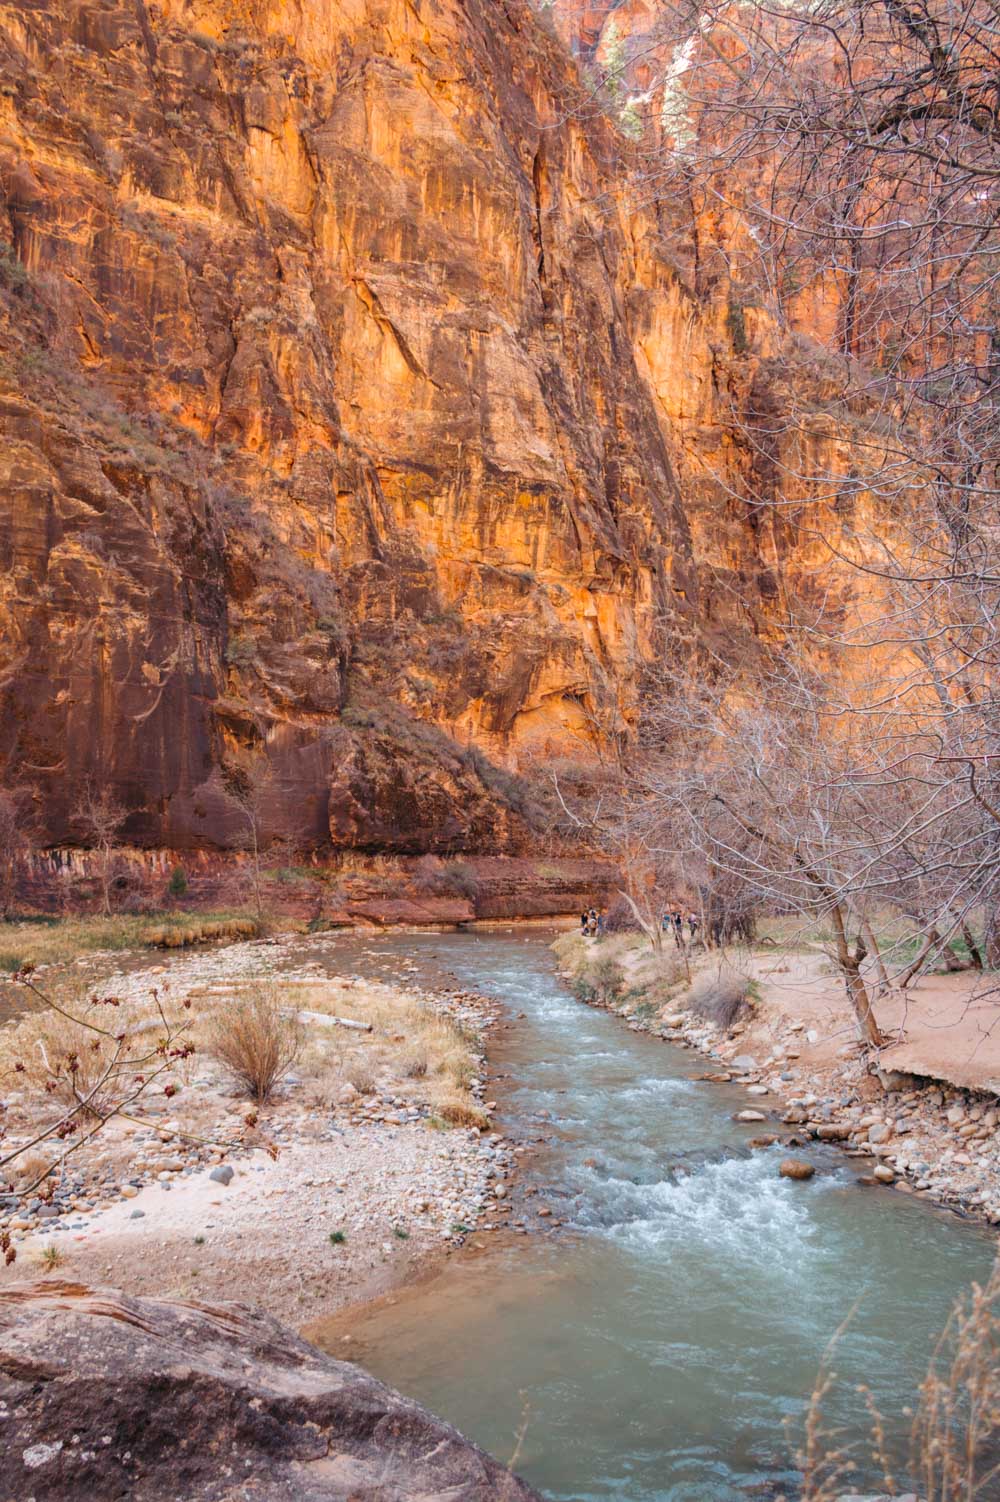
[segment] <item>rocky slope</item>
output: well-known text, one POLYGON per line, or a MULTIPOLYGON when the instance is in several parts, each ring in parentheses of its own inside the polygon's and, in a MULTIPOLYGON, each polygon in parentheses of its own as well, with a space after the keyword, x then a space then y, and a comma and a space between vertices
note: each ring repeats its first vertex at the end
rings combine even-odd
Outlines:
POLYGON ((128 1297, 75 1284, 50 1282, 0 1292, 0 1388, 6 1418, 0 1478, 5 1494, 50 1502, 79 1497, 226 1502, 238 1496, 248 1502, 433 1502, 460 1497, 473 1502, 529 1502, 538 1495, 452 1429, 351 1365, 328 1358, 267 1317, 234 1304, 215 1307, 128 1297))
POLYGON ((235 762, 261 784, 265 838, 377 852, 530 852, 547 823, 531 787, 538 757, 584 757, 595 738, 627 727, 646 662, 676 633, 757 634, 787 590, 809 592, 813 558, 787 524, 738 499, 774 493, 781 470, 741 444, 733 412, 780 406, 787 354, 761 309, 738 306, 728 273, 704 257, 683 206, 633 202, 623 186, 627 141, 582 99, 569 53, 519 0, 444 0, 433 7, 369 0, 332 11, 314 2, 41 0, 0 7, 0 759, 7 777, 32 786, 45 842, 79 839, 73 804, 88 781, 112 787, 130 812, 122 835, 134 844, 178 850, 239 844, 246 827, 232 796, 235 762))

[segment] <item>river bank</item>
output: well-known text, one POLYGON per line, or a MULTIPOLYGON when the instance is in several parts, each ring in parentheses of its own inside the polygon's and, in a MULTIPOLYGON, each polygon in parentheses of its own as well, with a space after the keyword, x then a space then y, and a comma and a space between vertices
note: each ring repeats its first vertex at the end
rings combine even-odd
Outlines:
POLYGON ((710 1083, 702 1076, 721 1072, 693 1050, 671 1049, 599 1009, 580 1005, 558 974, 550 936, 513 931, 383 937, 379 962, 390 968, 403 953, 421 975, 446 968, 458 984, 475 985, 500 999, 512 1024, 490 1040, 491 1081, 507 1141, 528 1148, 509 1198, 511 1230, 472 1238, 437 1273, 307 1328, 310 1337, 331 1353, 350 1358, 443 1416, 493 1454, 509 1462, 553 1502, 738 1502, 803 1496, 796 1458, 823 1358, 838 1330, 837 1381, 823 1407, 856 1469, 829 1496, 878 1494, 887 1489, 872 1457, 869 1400, 879 1408, 903 1477, 914 1399, 955 1298, 992 1268, 996 1236, 913 1196, 868 1192, 835 1145, 811 1140, 795 1152, 815 1169, 807 1184, 779 1177, 783 1147, 752 1148, 761 1124, 737 1119, 755 1100, 739 1082, 710 1083))
POLYGON ((555 943, 564 974, 580 999, 621 1016, 630 1028, 704 1055, 719 1067, 705 1077, 710 1083, 740 1083, 753 1098, 739 1119, 753 1124, 765 1147, 778 1138, 793 1148, 808 1139, 835 1144, 855 1163, 861 1184, 916 1196, 994 1227, 1000 1224, 1000 1069, 995 1058, 998 1012, 995 998, 977 1000, 969 978, 930 977, 924 991, 882 1002, 882 1016, 894 1035, 872 1071, 856 1038, 841 986, 822 953, 776 955, 747 952, 720 958, 702 953, 686 964, 669 940, 661 957, 654 955, 647 940, 637 935, 610 936, 595 942, 571 933, 555 943), (726 986, 743 981, 748 1003, 731 1026, 718 1026, 689 1006, 692 981, 705 988, 710 981, 726 986))
MULTIPOLYGON (((490 1190, 509 1181, 516 1161, 500 1134, 490 1131, 491 1103, 485 1100, 486 1043, 500 1016, 496 1003, 464 986, 412 983, 403 957, 385 982, 341 972, 323 937, 292 936, 176 955, 168 963, 150 964, 148 955, 115 956, 113 969, 89 959, 80 967, 79 990, 114 994, 140 1024, 154 986, 168 1010, 190 1016, 196 1052, 169 1076, 170 1091, 145 1097, 133 1120, 117 1120, 76 1153, 26 1203, 0 1194, 0 1217, 11 1234, 18 1259, 0 1277, 7 1282, 46 1271, 86 1281, 112 1283, 127 1293, 212 1299, 237 1297, 297 1323, 397 1287, 461 1244, 471 1228, 492 1225, 486 1207, 500 1203, 490 1190), (301 1054, 269 1103, 255 1111, 204 1045, 214 1009, 263 985, 285 999, 303 1021, 301 1054)), ((8 1146, 33 1134, 52 1103, 26 1089, 16 1064, 47 1039, 44 1013, 34 1012, 0 1032, 8 1146)), ((38 1153, 27 1164, 37 1173, 38 1153)))
MULTIPOLYGON (((315 1060, 307 1060, 262 1125, 280 1152, 276 1163, 251 1140, 216 1165, 213 1147, 178 1142, 181 1104, 210 1103, 205 1121, 217 1125, 245 1111, 195 1065, 145 1141, 124 1135, 103 1172, 116 1190, 99 1233, 77 1243, 73 1212, 60 1233, 34 1232, 31 1258, 51 1245, 66 1258, 53 1277, 178 1293, 200 1305, 235 1298, 282 1314, 337 1358, 347 1356, 442 1416, 558 1502, 733 1502, 798 1495, 795 1448, 826 1345, 864 1295, 840 1342, 834 1416, 858 1448, 857 1493, 876 1493, 864 1382, 898 1438, 935 1341, 958 1292, 989 1274, 995 1238, 910 1196, 864 1193, 834 1145, 812 1140, 802 1151, 816 1171, 806 1185, 779 1178, 780 1148, 751 1149, 761 1126, 737 1119, 754 1099, 739 1082, 709 1083, 698 1052, 657 1047, 659 1041, 575 1000, 557 974, 550 933, 508 927, 505 931, 314 936, 169 957, 161 970, 141 954, 120 972, 119 988, 158 986, 208 1010, 251 976, 285 988, 300 1007, 347 1016, 366 1007, 374 1028, 355 1042, 386 1052, 379 1093, 326 1106, 316 1096, 315 1060), (466 1005, 477 1040, 468 1094, 504 1132, 431 1125, 425 1075, 390 1074, 388 1060, 413 1041, 410 1006, 466 1005), (433 1211, 421 1210, 413 1186, 428 1172, 433 1211), (189 1197, 197 1222, 169 1223, 189 1197), (208 1177, 214 1165, 235 1169, 228 1187, 208 1177)), ((11 1277, 32 1276, 25 1232, 11 1277)), ((355 1033, 334 1031, 344 1050, 338 1082, 354 1053, 355 1033)))

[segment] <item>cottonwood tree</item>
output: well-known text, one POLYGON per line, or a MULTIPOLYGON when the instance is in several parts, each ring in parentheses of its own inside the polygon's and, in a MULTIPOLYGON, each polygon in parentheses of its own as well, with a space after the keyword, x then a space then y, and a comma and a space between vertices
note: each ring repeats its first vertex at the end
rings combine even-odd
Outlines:
POLYGON ((769 675, 766 695, 745 682, 686 683, 648 716, 640 775, 653 825, 649 834, 675 859, 726 873, 753 894, 757 907, 825 918, 832 928, 832 957, 838 966, 863 1042, 877 1048, 884 1042, 863 968, 869 952, 866 919, 858 900, 874 855, 863 795, 852 776, 850 748, 831 737, 822 688, 804 671, 769 675))
MULTIPOLYGON (((833 779, 842 805, 862 820, 868 850, 851 879, 855 903, 895 900, 921 936, 914 974, 947 953, 954 936, 973 937, 972 916, 985 913, 984 962, 1000 967, 1000 506, 1000 46, 993 0, 858 0, 847 8, 836 0, 702 0, 663 8, 661 23, 649 36, 647 63, 662 58, 661 88, 648 90, 649 118, 635 188, 650 199, 684 196, 694 211, 697 291, 726 299, 733 352, 748 363, 743 380, 732 383, 730 421, 750 459, 736 503, 777 538, 787 515, 869 599, 860 617, 845 625, 843 604, 790 613, 781 626, 855 683, 836 709, 829 703, 816 728, 852 750, 849 781, 833 779), (761 384, 748 312, 753 307, 781 351, 761 384), (781 403, 766 398, 776 364, 785 368, 781 403), (885 672, 865 677, 872 660, 885 672)), ((764 823, 742 837, 776 851, 786 835, 764 823)), ((834 891, 848 878, 837 865, 834 891)), ((835 832, 840 861, 847 842, 835 832)))
MULTIPOLYGON (((573 837, 576 844, 585 843, 593 853, 608 860, 617 870, 619 882, 617 893, 656 953, 662 952, 664 939, 662 927, 663 897, 669 873, 662 856, 650 837, 654 824, 648 812, 648 793, 635 774, 623 735, 612 742, 612 754, 587 776, 565 776, 558 762, 550 762, 544 770, 561 817, 559 828, 573 837)), ((598 742, 598 749, 606 749, 606 743, 598 742)))
POLYGON ((121 832, 128 815, 127 810, 107 787, 99 787, 88 780, 71 815, 71 821, 86 844, 96 852, 103 917, 110 917, 112 910, 112 891, 121 832))
POLYGON ((0 788, 0 918, 7 920, 17 896, 19 876, 24 857, 30 847, 28 805, 29 794, 25 788, 0 788))
POLYGON ((229 757, 223 767, 223 780, 227 797, 237 816, 240 828, 240 847, 246 851, 248 860, 248 884, 257 919, 264 917, 262 855, 266 843, 265 823, 268 810, 274 800, 275 786, 273 769, 266 753, 258 749, 244 749, 229 757))

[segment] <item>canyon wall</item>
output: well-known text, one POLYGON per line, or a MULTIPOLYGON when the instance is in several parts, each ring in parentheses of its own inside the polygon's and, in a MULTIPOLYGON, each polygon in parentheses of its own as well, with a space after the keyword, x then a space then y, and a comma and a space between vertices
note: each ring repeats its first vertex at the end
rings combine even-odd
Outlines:
POLYGON ((761 309, 734 309, 731 278, 699 257, 700 227, 682 204, 641 201, 628 190, 628 141, 588 101, 566 47, 518 0, 347 0, 337 8, 312 0, 41 0, 0 6, 0 756, 6 779, 31 790, 45 843, 81 838, 74 811, 83 788, 110 788, 129 812, 122 837, 146 847, 225 848, 245 841, 238 789, 254 784, 265 834, 316 851, 530 853, 547 833, 533 795, 545 759, 586 760, 598 740, 628 727, 645 668, 674 639, 708 632, 726 649, 764 630, 788 590, 808 594, 820 558, 786 518, 740 499, 779 487, 733 415, 780 403, 788 351, 761 309))

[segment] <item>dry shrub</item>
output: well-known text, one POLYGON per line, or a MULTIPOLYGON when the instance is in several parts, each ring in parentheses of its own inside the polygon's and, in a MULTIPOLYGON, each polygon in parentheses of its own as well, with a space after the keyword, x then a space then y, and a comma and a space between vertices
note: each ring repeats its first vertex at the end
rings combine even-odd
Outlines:
POLYGON ((912 1433, 912 1469, 928 1502, 956 1502, 997 1496, 1000 1491, 1000 1261, 983 1288, 974 1284, 970 1294, 956 1305, 934 1353, 921 1393, 912 1433))
POLYGON ((836 1380, 829 1366, 847 1321, 830 1343, 807 1413, 804 1447, 796 1459, 803 1475, 801 1502, 828 1502, 859 1491, 859 1477, 875 1462, 880 1473, 877 1488, 892 1495, 915 1487, 925 1502, 988 1502, 1000 1493, 1000 1265, 997 1261, 985 1286, 973 1285, 969 1294, 957 1301, 932 1356, 926 1376, 920 1388, 910 1435, 909 1456, 892 1457, 884 1420, 866 1386, 859 1389, 869 1413, 868 1431, 852 1443, 844 1442, 842 1426, 833 1431, 825 1426, 822 1407, 836 1380))
POLYGON ((23 1052, 18 1060, 23 1066, 20 1078, 32 1092, 45 1093, 62 1108, 71 1107, 81 1100, 91 1100, 91 1109, 85 1113, 94 1116, 103 1113, 107 1106, 99 1087, 113 1060, 116 1047, 113 1039, 97 1036, 85 1027, 54 1012, 45 1012, 30 1019, 23 1027, 23 1052))
POLYGON ((28 1152, 16 1160, 11 1170, 13 1182, 19 1188, 37 1181, 44 1176, 52 1165, 50 1158, 36 1152, 28 1152))
POLYGON ((437 1114, 450 1125, 486 1129, 489 1125, 489 1119, 484 1111, 469 1100, 456 1096, 443 1099, 437 1106, 437 1114))
POLYGON ((213 1013, 208 1030, 208 1052, 226 1068, 241 1091, 258 1104, 266 1103, 276 1087, 298 1058, 302 1044, 302 1032, 298 1021, 283 1010, 274 991, 260 987, 248 995, 224 1003, 213 1013))
POLYGON ((407 1078, 422 1078, 427 1075, 429 1067, 428 1050, 418 1045, 412 1048, 404 1054, 400 1062, 401 1073, 407 1078))
POLYGON ((373 1094, 376 1088, 376 1080, 373 1068, 369 1062, 363 1058, 355 1057, 347 1062, 343 1070, 343 1079, 362 1095, 373 1094))
POLYGON ((624 896, 617 895, 611 904, 606 915, 604 925, 605 932, 609 934, 630 933, 640 933, 642 930, 631 905, 624 896))
POLYGON ((625 975, 622 967, 613 956, 601 954, 595 960, 590 971, 590 977, 598 999, 605 1002, 610 1002, 623 990, 625 982, 625 975))
POLYGON ((720 969, 697 977, 682 1003, 689 1011, 723 1030, 729 1030, 749 1006, 751 982, 750 978, 736 971, 720 969))

